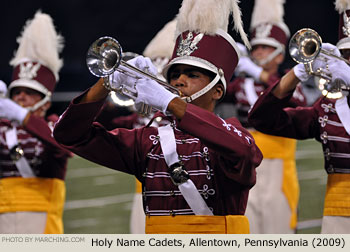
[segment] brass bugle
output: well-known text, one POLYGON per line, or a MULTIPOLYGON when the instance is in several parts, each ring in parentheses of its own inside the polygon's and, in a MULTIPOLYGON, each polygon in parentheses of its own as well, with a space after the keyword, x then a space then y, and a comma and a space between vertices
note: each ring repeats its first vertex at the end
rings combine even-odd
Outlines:
MULTIPOLYGON (((115 71, 119 71, 132 77, 141 78, 134 74, 137 73, 137 74, 155 81, 164 87, 171 92, 181 96, 181 92, 176 88, 172 86, 166 82, 160 79, 153 75, 139 69, 129 64, 123 60, 122 50, 121 46, 117 40, 111 37, 106 36, 98 39, 92 43, 88 50, 86 60, 89 71, 94 75, 98 77, 105 77, 109 78, 115 71)), ((123 92, 123 90, 114 90, 110 88, 113 91, 123 92)), ((132 94, 133 98, 138 94, 132 94)), ((126 95, 130 95, 127 90, 126 95)))
MULTIPOLYGON (((311 75, 315 76, 315 83, 317 87, 321 90, 322 94, 330 98, 341 98, 341 90, 349 90, 349 87, 345 85, 343 81, 339 79, 332 82, 332 78, 330 74, 325 71, 325 69, 316 69, 314 72, 312 65, 313 61, 320 55, 323 54, 337 59, 343 61, 349 65, 350 65, 350 61, 322 48, 322 39, 318 33, 314 30, 309 28, 303 28, 295 33, 291 38, 289 44, 289 52, 292 59, 298 63, 304 64, 306 71, 311 75)), ((321 57, 320 60, 325 60, 325 59, 321 57)))
POLYGON ((295 33, 290 39, 289 48, 289 52, 294 61, 298 63, 305 63, 311 62, 321 53, 330 56, 343 61, 350 65, 350 61, 347 60, 337 55, 336 55, 329 51, 322 49, 322 40, 318 33, 314 30, 309 28, 303 28, 295 33))

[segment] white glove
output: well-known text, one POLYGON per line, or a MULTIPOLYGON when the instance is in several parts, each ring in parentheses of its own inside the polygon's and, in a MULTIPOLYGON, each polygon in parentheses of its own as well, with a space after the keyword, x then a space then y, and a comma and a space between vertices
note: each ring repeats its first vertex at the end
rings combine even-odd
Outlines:
POLYGON ((161 85, 156 82, 157 81, 146 79, 139 79, 136 86, 137 93, 137 97, 135 101, 135 105, 138 110, 139 110, 143 103, 151 106, 161 111, 165 114, 169 103, 172 100, 177 96, 166 89, 161 85))
POLYGON ((256 81, 260 81, 260 77, 261 73, 263 70, 263 68, 257 65, 248 57, 241 57, 235 70, 236 74, 238 75, 244 73, 250 76, 256 81))
MULTIPOLYGON (((321 69, 324 73, 328 74, 329 72, 326 71, 328 63, 327 62, 334 59, 334 57, 329 56, 321 52, 315 59, 312 63, 312 68, 313 72, 317 72, 318 69, 321 69)), ((306 72, 304 64, 300 63, 293 68, 295 74, 300 81, 303 82, 307 81, 310 77, 310 73, 306 72)), ((337 56, 342 56, 337 48, 337 47, 329 43, 323 43, 322 45, 322 49, 327 51, 337 56)))
POLYGON ((7 87, 5 83, 1 80, 0 81, 0 98, 2 98, 6 96, 7 91, 7 87))
MULTIPOLYGON (((110 84, 112 88, 117 89, 118 89, 123 85, 127 86, 131 88, 134 88, 135 83, 137 80, 137 78, 145 78, 144 76, 136 72, 129 69, 124 66, 120 65, 118 68, 129 73, 131 72, 132 75, 137 76, 136 78, 120 72, 119 71, 115 71, 110 79, 110 84)), ((137 56, 137 57, 127 61, 127 63, 143 71, 151 74, 156 76, 158 72, 157 68, 154 66, 149 58, 141 56, 137 56)))
POLYGON ((332 60, 328 61, 328 68, 330 72, 332 75, 332 83, 335 83, 338 78, 348 86, 350 86, 350 68, 344 61, 337 59, 333 58, 332 60))
POLYGON ((8 98, 0 98, 0 118, 5 118, 11 121, 16 121, 22 124, 26 116, 29 111, 28 109, 22 107, 10 99, 8 98))
POLYGON ((305 66, 303 63, 301 63, 297 64, 297 65, 293 67, 293 70, 295 75, 301 82, 305 82, 311 77, 309 73, 306 71, 305 66))
MULTIPOLYGON (((313 71, 317 71, 317 69, 319 69, 326 70, 327 62, 328 62, 335 59, 333 58, 335 57, 329 56, 321 52, 316 58, 312 64, 313 68, 313 71)), ((336 56, 341 57, 341 55, 339 49, 335 46, 329 43, 323 43, 322 46, 322 50, 324 50, 336 56)))
MULTIPOLYGON (((322 49, 329 52, 334 55, 339 56, 337 57, 341 57, 341 54, 339 50, 335 45, 328 43, 322 43, 322 49)), ((328 58, 332 59, 333 57, 325 55, 328 58)))
POLYGON ((241 44, 243 43, 236 42, 236 44, 240 52, 240 57, 248 57, 249 55, 248 51, 245 45, 241 44))

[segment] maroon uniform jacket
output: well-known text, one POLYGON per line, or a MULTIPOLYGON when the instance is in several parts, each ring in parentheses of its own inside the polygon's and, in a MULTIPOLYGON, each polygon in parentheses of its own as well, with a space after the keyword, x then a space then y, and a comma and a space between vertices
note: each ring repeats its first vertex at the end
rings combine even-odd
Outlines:
MULTIPOLYGON (((130 115, 117 117, 112 120, 112 124, 114 127, 115 128, 125 128, 130 129, 137 128, 140 126, 141 126, 141 123, 139 123, 139 118, 140 118, 136 112, 130 115)), ((142 125, 143 126, 145 126, 145 124, 142 125)))
POLYGON ((137 113, 138 112, 133 112, 133 113, 127 116, 120 116, 113 119, 111 123, 114 127, 112 128, 125 128, 129 129, 138 128, 148 125, 149 123, 156 127, 160 126, 164 126, 162 122, 162 118, 161 116, 153 117, 153 120, 151 115, 148 117, 143 116, 137 113), (152 123, 151 121, 152 118, 152 123))
MULTIPOLYGON (((251 106, 247 97, 248 96, 247 92, 254 92, 257 97, 265 90, 269 87, 273 85, 279 80, 281 76, 277 75, 271 75, 267 83, 258 82, 254 82, 253 78, 243 78, 239 77, 234 79, 228 86, 226 96, 225 94, 224 102, 236 104, 237 110, 237 116, 239 120, 244 127, 251 127, 248 122, 248 111, 250 110, 251 106), (249 91, 245 85, 247 79, 251 79, 254 83, 253 90, 249 91)), ((289 107, 306 106, 306 99, 302 92, 301 88, 298 87, 294 93, 288 104, 289 107)))
POLYGON ((66 171, 67 160, 71 155, 69 151, 65 150, 58 144, 56 142, 52 136, 53 123, 59 118, 55 115, 48 116, 48 121, 42 118, 32 115, 31 115, 25 127, 16 124, 5 119, 0 119, 0 178, 13 177, 19 177, 21 176, 14 162, 10 157, 10 151, 8 148, 6 141, 5 132, 12 127, 17 127, 17 133, 18 143, 24 152, 24 156, 27 160, 33 171, 37 177, 52 178, 56 178, 64 180, 66 171))
POLYGON ((281 99, 276 98, 271 92, 274 86, 272 86, 261 95, 249 114, 249 123, 261 132, 273 135, 281 136, 298 139, 303 139, 314 138, 322 144, 324 155, 324 163, 327 173, 350 173, 350 136, 345 130, 335 110, 335 100, 324 97, 319 98, 312 107, 308 107, 286 108, 286 107, 291 96, 281 99))
MULTIPOLYGON (((172 118, 168 118, 175 126, 175 136, 177 147, 177 151, 191 179, 215 215, 244 215, 249 190, 255 183, 256 174, 255 169, 261 162, 262 154, 255 144, 249 132, 242 127, 238 120, 233 118, 225 121, 214 114, 188 103, 186 113, 180 122, 172 118)), ((80 156, 107 167, 134 175, 143 183, 144 208, 147 215, 189 215, 194 214, 177 188, 171 181, 160 145, 157 127, 143 127, 136 129, 127 129, 117 128, 111 131, 107 131, 98 123, 93 122, 104 101, 80 104, 75 104, 74 99, 56 125, 54 131, 54 138, 64 146, 80 156)))

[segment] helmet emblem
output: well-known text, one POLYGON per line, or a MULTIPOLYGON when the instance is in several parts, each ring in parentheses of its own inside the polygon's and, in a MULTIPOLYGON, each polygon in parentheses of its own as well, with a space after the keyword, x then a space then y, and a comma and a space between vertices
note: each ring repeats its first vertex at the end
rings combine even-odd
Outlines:
POLYGON ((265 38, 269 36, 271 32, 272 26, 272 24, 261 24, 263 25, 259 25, 256 29, 256 37, 259 38, 265 38))
POLYGON ((198 49, 197 45, 203 37, 205 35, 202 33, 199 34, 194 37, 192 32, 189 32, 185 40, 182 36, 182 34, 180 38, 181 40, 179 44, 176 52, 177 54, 177 56, 184 56, 191 55, 194 51, 198 49))
POLYGON ((345 11, 343 14, 343 16, 344 26, 342 28, 343 34, 349 37, 350 35, 350 19, 347 15, 345 11))
POLYGON ((41 65, 40 63, 34 64, 32 63, 34 62, 30 62, 25 65, 26 64, 22 63, 20 65, 20 70, 19 77, 25 79, 32 79, 36 77, 37 75, 38 70, 40 69, 41 65))

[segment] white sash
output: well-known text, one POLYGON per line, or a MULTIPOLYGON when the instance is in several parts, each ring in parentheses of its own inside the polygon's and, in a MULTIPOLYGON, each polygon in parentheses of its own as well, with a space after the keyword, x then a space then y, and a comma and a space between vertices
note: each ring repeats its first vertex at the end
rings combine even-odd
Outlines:
MULTIPOLYGON (((14 160, 17 168, 22 177, 26 178, 35 177, 34 173, 31 168, 28 162, 23 155, 17 160, 14 160)), ((5 132, 6 140, 9 149, 11 152, 11 149, 17 145, 18 145, 17 131, 15 127, 5 132)))
POLYGON ((336 100, 335 104, 335 108, 338 116, 346 131, 350 136, 350 110, 349 106, 347 102, 347 97, 344 97, 337 100, 336 100))
POLYGON ((247 99, 248 103, 252 106, 253 106, 258 98, 258 96, 255 89, 254 80, 253 78, 246 78, 244 84, 244 89, 247 99))
MULTIPOLYGON (((187 181, 177 186, 188 204, 195 214, 196 215, 213 215, 213 214, 200 194, 192 181, 189 178, 187 181)), ((170 124, 166 126, 160 127, 159 126, 158 131, 160 139, 159 139, 162 151, 166 162, 169 167, 174 164, 180 161, 176 149, 176 142, 173 129, 170 124)))

